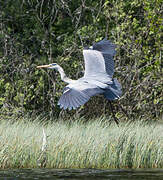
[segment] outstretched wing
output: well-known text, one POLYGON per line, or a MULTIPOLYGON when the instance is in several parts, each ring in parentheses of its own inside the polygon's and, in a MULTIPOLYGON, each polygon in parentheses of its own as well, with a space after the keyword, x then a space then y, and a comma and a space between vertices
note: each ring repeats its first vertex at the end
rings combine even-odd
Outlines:
POLYGON ((91 97, 97 94, 103 93, 103 90, 98 87, 95 85, 90 84, 86 82, 84 82, 76 81, 76 83, 70 84, 65 87, 64 90, 63 94, 60 98, 58 104, 62 108, 72 110, 70 109, 75 109, 80 106, 86 103, 90 98, 91 97))
POLYGON ((94 44, 92 49, 84 49, 83 52, 85 64, 85 72, 84 77, 87 78, 98 79, 103 81, 104 83, 103 79, 109 79, 111 80, 114 73, 114 62, 113 58, 116 52, 115 49, 115 45, 110 42, 112 41, 110 41, 105 38, 105 39, 94 44))

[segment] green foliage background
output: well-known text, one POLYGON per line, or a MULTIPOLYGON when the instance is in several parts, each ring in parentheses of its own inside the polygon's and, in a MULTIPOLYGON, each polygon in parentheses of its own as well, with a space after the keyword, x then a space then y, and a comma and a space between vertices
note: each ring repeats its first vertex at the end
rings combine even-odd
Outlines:
POLYGON ((16 1, 8 0, 4 1, 0 0, 0 62, 0 104, 1 112, 19 113, 34 112, 37 114, 44 112, 51 116, 66 116, 74 114, 78 116, 83 116, 90 117, 110 113, 105 99, 100 97, 94 97, 83 107, 75 111, 69 113, 59 109, 57 102, 62 93, 62 90, 65 85, 60 79, 58 73, 51 71, 42 71, 36 69, 37 65, 45 64, 53 62, 60 64, 71 78, 76 79, 82 76, 84 69, 82 50, 84 46, 89 45, 96 41, 100 40, 106 36, 114 42, 117 46, 117 53, 115 57, 115 75, 122 84, 123 90, 123 95, 120 100, 114 103, 117 117, 126 117, 125 112, 131 117, 148 117, 157 118, 162 115, 162 99, 163 95, 162 86, 162 71, 161 67, 162 53, 161 41, 162 25, 162 0, 100 0, 39 0, 14 0, 16 1))

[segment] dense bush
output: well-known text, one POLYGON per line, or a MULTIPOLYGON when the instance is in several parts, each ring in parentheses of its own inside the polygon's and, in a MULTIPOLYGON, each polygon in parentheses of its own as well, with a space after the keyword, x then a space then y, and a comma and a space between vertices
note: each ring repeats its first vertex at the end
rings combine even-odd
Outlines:
MULTIPOLYGON (((60 95, 65 84, 61 82, 56 73, 51 71, 41 71, 36 69, 37 65, 56 62, 62 66, 70 77, 76 79, 82 76, 84 68, 82 53, 83 46, 91 44, 107 36, 117 45, 117 53, 115 57, 116 68, 115 75, 122 84, 123 90, 123 95, 119 101, 114 103, 117 111, 117 117, 126 116, 122 111, 127 111, 128 116, 149 116, 158 118, 162 112, 162 108, 161 103, 162 99, 161 68, 161 16, 162 12, 161 5, 161 0, 140 1, 136 0, 126 0, 124 1, 110 0, 101 1, 97 0, 72 0, 68 1, 64 0, 43 0, 39 1, 35 0, 18 0, 14 1, 10 0, 4 1, 1 0, 0 15, 1 20, 0 27, 0 88, 0 109, 12 111, 17 108, 22 112, 48 112, 52 116, 57 116, 66 112, 60 110, 57 104, 60 95), (121 104, 121 109, 118 104, 121 104)), ((107 101, 100 97, 95 97, 83 107, 78 110, 73 112, 73 114, 90 116, 95 115, 100 115, 108 112, 107 101), (96 110, 92 107, 96 106, 96 110)))

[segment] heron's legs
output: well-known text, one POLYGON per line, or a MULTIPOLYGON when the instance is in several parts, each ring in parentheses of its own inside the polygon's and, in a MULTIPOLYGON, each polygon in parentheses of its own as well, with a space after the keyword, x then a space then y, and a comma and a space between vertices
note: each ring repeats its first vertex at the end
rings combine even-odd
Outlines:
POLYGON ((126 110, 121 106, 119 102, 118 103, 117 101, 118 105, 122 111, 126 116, 129 120, 129 116, 126 110))
POLYGON ((116 121, 117 127, 119 124, 118 120, 115 116, 115 113, 114 113, 111 101, 109 101, 110 108, 112 112, 115 123, 116 121))

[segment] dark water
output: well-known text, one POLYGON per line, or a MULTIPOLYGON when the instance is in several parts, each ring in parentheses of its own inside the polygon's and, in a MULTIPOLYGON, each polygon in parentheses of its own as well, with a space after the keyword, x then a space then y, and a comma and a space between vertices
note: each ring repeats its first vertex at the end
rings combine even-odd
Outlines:
POLYGON ((84 180, 134 180, 163 180, 163 169, 154 169, 142 170, 144 169, 138 170, 122 170, 124 169, 116 170, 108 170, 88 169, 23 169, 21 170, 0 170, 0 180, 24 180, 22 179, 31 180, 37 179, 44 180, 42 179, 49 180, 79 180, 77 179, 84 180))

